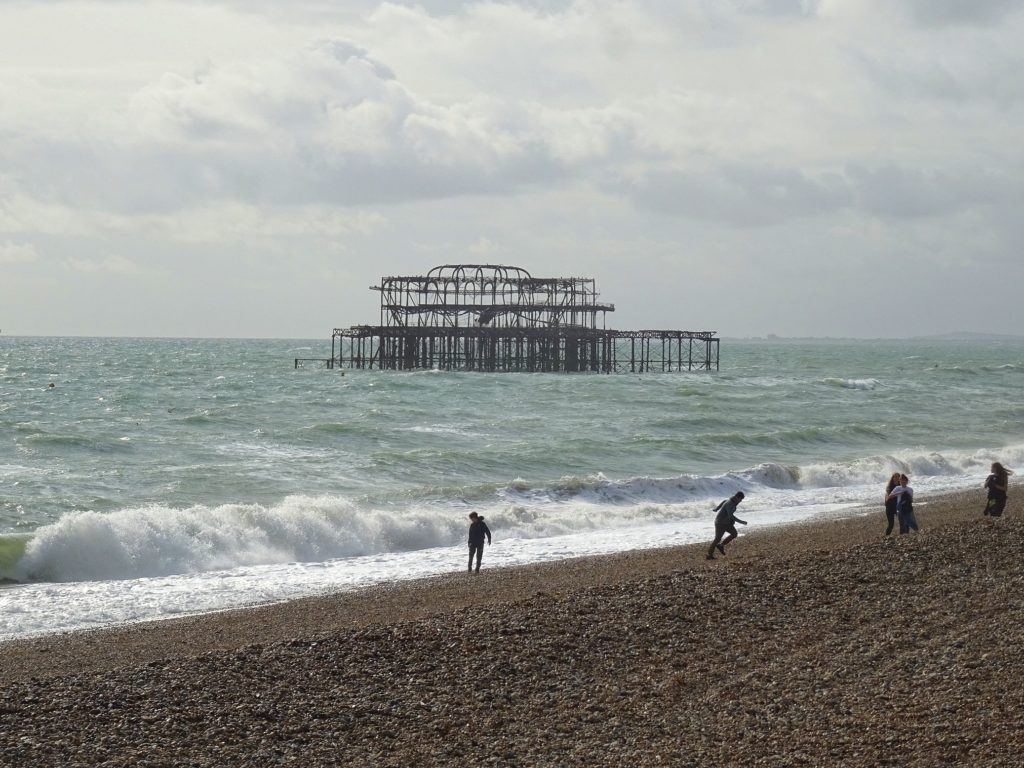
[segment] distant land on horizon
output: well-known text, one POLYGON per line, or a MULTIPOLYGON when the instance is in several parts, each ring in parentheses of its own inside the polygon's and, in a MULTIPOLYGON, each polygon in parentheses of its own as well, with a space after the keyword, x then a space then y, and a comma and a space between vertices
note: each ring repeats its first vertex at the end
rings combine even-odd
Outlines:
POLYGON ((1024 336, 1018 335, 960 331, 947 333, 907 337, 875 337, 871 338, 853 337, 815 336, 786 337, 773 334, 757 337, 722 337, 722 341, 774 342, 839 341, 852 341, 856 342, 875 341, 938 341, 1024 341, 1024 336))

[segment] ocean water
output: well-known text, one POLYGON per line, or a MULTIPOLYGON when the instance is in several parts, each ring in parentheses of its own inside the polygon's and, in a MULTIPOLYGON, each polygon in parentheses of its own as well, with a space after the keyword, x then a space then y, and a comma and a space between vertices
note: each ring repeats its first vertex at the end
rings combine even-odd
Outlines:
POLYGON ((483 513, 495 536, 484 567, 708 540, 716 502, 740 489, 748 495, 741 512, 752 528, 827 515, 880 500, 885 480, 895 469, 910 473, 921 507, 930 492, 978 488, 994 459, 1018 469, 1024 461, 1024 342, 722 342, 720 372, 629 375, 345 371, 293 366, 294 357, 327 357, 330 341, 0 337, 0 638, 20 637, 229 608, 465 569, 467 512, 483 513))

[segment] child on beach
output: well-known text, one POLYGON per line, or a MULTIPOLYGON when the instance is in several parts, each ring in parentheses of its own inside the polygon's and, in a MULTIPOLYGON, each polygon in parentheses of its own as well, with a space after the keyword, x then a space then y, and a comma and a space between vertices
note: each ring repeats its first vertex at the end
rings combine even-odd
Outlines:
POLYGON ((480 516, 475 512, 471 512, 468 517, 471 521, 468 535, 469 555, 469 564, 468 569, 471 574, 473 570, 474 555, 476 562, 476 572, 479 573, 481 563, 485 537, 489 546, 491 542, 491 533, 482 516, 480 516))
POLYGON ((900 534, 904 534, 910 531, 919 532, 919 527, 913 509, 913 500, 914 494, 913 490, 909 485, 909 478, 904 474, 900 474, 899 478, 900 484, 893 488, 885 500, 896 499, 896 510, 900 525, 900 534))
POLYGON ((984 484, 988 492, 986 505, 983 515, 996 518, 1001 516, 1005 508, 1007 500, 1008 476, 1013 472, 1007 469, 999 462, 994 462, 991 466, 991 471, 984 484))
POLYGON ((734 523, 746 525, 746 521, 741 520, 735 516, 736 507, 745 497, 744 492, 738 492, 730 498, 721 502, 715 509, 717 513, 715 520, 715 538, 710 547, 706 559, 715 560, 714 553, 716 548, 724 557, 726 545, 738 536, 734 523), (725 533, 729 533, 723 542, 722 538, 725 533))

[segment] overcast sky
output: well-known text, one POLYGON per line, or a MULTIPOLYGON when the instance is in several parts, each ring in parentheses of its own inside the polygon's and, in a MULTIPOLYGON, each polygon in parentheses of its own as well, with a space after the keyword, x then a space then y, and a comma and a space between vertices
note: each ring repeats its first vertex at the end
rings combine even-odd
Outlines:
POLYGON ((385 275, 414 275, 446 262, 520 265, 536 276, 591 276, 615 310, 611 327, 714 330, 725 336, 908 336, 963 331, 1024 334, 1024 0, 417 0, 246 0, 211 2, 0 1, 0 328, 6 334, 329 338, 334 327, 377 322, 379 296, 367 289, 385 275))

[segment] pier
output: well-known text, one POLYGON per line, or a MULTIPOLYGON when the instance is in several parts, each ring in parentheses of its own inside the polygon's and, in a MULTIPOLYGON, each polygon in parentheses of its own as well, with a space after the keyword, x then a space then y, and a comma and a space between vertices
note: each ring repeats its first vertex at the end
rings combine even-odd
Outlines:
POLYGON ((719 369, 719 340, 713 331, 649 330, 625 331, 606 328, 607 314, 614 311, 614 305, 600 301, 594 279, 578 277, 539 278, 516 266, 466 264, 437 266, 423 276, 383 277, 380 285, 370 288, 381 293, 380 324, 333 329, 331 360, 315 360, 330 367, 394 370, 427 369, 481 371, 640 373, 719 369))

